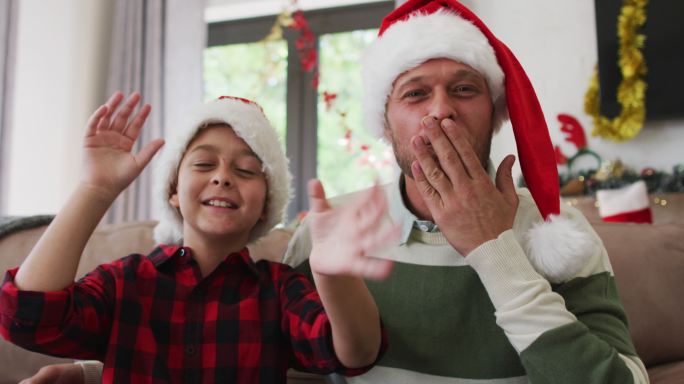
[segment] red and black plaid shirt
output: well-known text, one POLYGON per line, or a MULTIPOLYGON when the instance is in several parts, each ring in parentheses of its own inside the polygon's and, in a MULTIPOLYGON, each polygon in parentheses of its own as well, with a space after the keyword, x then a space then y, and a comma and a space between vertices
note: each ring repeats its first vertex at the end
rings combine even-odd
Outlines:
MULTIPOLYGON (((204 280, 188 248, 161 245, 147 256, 135 254, 98 268, 65 290, 54 292, 19 291, 13 283, 17 269, 8 271, 0 293, 0 332, 4 338, 25 348, 47 354, 82 359, 96 359, 104 362, 103 382, 112 383, 284 383, 288 366, 323 374, 334 372, 349 375, 361 374, 368 369, 346 369, 334 355, 330 325, 317 293, 307 279, 287 266, 266 261, 252 262, 247 249, 230 255, 204 280)), ((387 348, 384 329, 381 353, 387 348)))

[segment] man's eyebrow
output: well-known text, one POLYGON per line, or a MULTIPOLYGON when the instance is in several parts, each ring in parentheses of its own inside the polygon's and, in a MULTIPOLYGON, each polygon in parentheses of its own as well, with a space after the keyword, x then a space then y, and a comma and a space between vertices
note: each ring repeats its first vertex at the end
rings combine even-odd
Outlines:
MULTIPOLYGON (((470 69, 460 69, 452 73, 451 77, 455 79, 473 79, 487 82, 482 75, 475 71, 470 69)), ((400 83, 397 89, 403 88, 414 83, 419 83, 429 76, 421 75, 415 75, 400 83)))

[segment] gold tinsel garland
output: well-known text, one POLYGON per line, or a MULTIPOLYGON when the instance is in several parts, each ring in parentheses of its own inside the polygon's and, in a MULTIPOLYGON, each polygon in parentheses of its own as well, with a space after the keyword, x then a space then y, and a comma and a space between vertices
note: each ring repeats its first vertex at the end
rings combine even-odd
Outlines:
POLYGON ((645 10, 648 0, 624 0, 618 21, 619 55, 619 65, 622 75, 622 79, 617 92, 617 99, 621 106, 621 112, 616 118, 610 119, 600 114, 598 70, 595 71, 585 96, 585 111, 593 118, 594 128, 592 132, 593 136, 600 136, 615 141, 624 141, 629 140, 636 136, 642 128, 645 118, 645 93, 647 85, 643 78, 647 71, 645 60, 642 51, 645 40, 645 36, 636 32, 646 22, 646 14, 645 10))

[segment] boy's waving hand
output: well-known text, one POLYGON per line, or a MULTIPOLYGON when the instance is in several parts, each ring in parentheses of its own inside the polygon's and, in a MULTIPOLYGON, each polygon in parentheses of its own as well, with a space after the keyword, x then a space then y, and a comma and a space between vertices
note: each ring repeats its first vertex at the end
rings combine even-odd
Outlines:
POLYGON ((137 92, 130 95, 124 104, 120 106, 124 96, 121 92, 114 93, 106 104, 98 108, 89 119, 83 145, 84 149, 82 182, 106 193, 115 196, 128 186, 143 170, 164 143, 162 139, 153 140, 142 148, 136 156, 131 152, 151 109, 149 104, 143 105, 137 113, 131 118, 135 108, 142 98, 137 92))

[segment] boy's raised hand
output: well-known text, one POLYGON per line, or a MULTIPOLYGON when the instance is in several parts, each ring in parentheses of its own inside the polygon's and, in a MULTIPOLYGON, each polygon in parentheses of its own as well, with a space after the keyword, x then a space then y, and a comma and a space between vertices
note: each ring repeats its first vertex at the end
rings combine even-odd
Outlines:
POLYGON ((162 139, 153 140, 140 150, 136 156, 131 151, 149 114, 151 107, 147 104, 143 105, 135 115, 131 117, 141 98, 139 93, 132 93, 121 106, 124 96, 121 92, 116 92, 110 98, 105 105, 100 106, 91 116, 88 122, 83 144, 84 149, 82 182, 114 197, 126 188, 141 172, 164 143, 162 139))
POLYGON ((370 253, 388 244, 399 236, 400 228, 397 224, 388 225, 382 221, 388 210, 387 200, 381 188, 377 185, 361 193, 349 204, 333 208, 327 201, 322 184, 317 180, 311 180, 308 185, 309 201, 310 201, 309 226, 312 238, 312 249, 310 257, 310 265, 313 272, 325 275, 343 275, 377 279, 383 279, 389 276, 392 266, 392 261, 369 257, 370 253))

